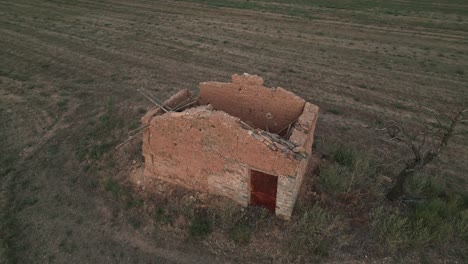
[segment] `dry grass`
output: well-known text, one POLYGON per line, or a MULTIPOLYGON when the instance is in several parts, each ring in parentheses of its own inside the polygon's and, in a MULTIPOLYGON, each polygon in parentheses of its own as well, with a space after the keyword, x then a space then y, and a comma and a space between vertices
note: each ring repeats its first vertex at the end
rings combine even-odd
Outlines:
MULTIPOLYGON (((424 122, 435 122, 418 107, 424 105, 445 113, 468 97, 466 92, 468 59, 467 6, 465 1, 430 0, 424 1, 248 1, 235 0, 157 1, 132 0, 118 1, 43 1, 18 0, 2 2, 0 13, 0 135, 0 260, 23 263, 46 262, 139 262, 220 263, 205 245, 217 245, 225 261, 262 262, 301 262, 301 256, 286 257, 288 236, 284 231, 288 224, 268 218, 259 222, 238 220, 243 215, 239 207, 230 212, 215 210, 211 233, 200 240, 187 240, 192 208, 178 209, 186 200, 172 201, 163 196, 142 198, 123 181, 134 161, 141 162, 139 141, 135 141, 117 152, 112 150, 138 122, 139 117, 152 105, 134 91, 142 86, 162 99, 182 88, 196 89, 199 82, 211 80, 225 81, 234 73, 246 72, 263 76, 268 86, 283 86, 323 108, 317 126, 318 152, 327 153, 326 146, 319 144, 326 137, 338 144, 355 149, 384 162, 373 179, 374 193, 363 191, 366 181, 358 181, 368 167, 349 163, 345 152, 328 159, 330 172, 344 170, 353 172, 339 194, 328 193, 326 185, 317 186, 318 195, 304 195, 300 203, 310 204, 319 199, 321 210, 339 216, 340 235, 353 237, 351 245, 335 245, 333 236, 325 238, 327 247, 317 246, 319 255, 326 251, 330 260, 356 260, 365 255, 378 259, 391 255, 373 247, 378 238, 369 232, 367 214, 380 204, 381 176, 391 176, 404 147, 387 141, 373 129, 388 119, 397 119, 417 127, 424 122)), ((427 173, 440 176, 452 194, 468 189, 467 168, 468 140, 460 137, 427 173)), ((461 215, 456 225, 460 233, 467 232, 461 215)), ((449 251, 450 258, 462 260, 462 253, 449 251)), ((305 216, 304 211, 298 210, 296 226, 305 216)), ((435 260, 446 257, 434 249, 435 260)), ((329 186, 337 185, 336 179, 329 182, 329 186)), ((166 197, 178 197, 176 192, 166 197)))

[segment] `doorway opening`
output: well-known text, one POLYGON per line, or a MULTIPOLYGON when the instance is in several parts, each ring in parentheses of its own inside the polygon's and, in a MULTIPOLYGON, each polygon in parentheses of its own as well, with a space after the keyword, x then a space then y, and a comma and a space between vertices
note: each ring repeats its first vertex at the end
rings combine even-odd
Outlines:
POLYGON ((266 208, 273 213, 275 213, 278 177, 273 175, 258 171, 254 170, 251 170, 250 181, 251 191, 251 195, 250 204, 253 206, 261 206, 266 208))

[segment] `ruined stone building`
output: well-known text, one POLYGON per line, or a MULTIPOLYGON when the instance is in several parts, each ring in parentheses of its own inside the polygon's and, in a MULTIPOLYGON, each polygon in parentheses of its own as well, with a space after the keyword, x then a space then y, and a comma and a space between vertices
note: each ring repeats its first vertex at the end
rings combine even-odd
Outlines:
POLYGON ((143 152, 145 163, 145 175, 167 181, 187 188, 219 195, 227 197, 244 206, 250 205, 263 206, 286 220, 291 216, 298 193, 306 171, 311 153, 315 126, 319 108, 283 88, 274 89, 263 86, 263 79, 257 76, 245 74, 232 76, 232 83, 208 82, 200 83, 200 97, 195 97, 187 90, 181 90, 165 102, 163 106, 149 111, 142 119, 143 124, 148 126, 143 135, 143 152))

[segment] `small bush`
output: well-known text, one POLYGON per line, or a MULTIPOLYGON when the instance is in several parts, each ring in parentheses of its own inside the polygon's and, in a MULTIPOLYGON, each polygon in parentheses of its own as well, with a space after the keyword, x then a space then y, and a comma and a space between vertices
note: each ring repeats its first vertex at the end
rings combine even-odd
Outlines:
POLYGON ((230 231, 229 235, 230 239, 239 244, 248 244, 250 241, 251 236, 253 231, 251 226, 245 223, 237 223, 230 231))
POLYGON ((356 159, 356 152, 354 149, 341 145, 337 145, 339 146, 334 147, 331 154, 335 162, 341 165, 349 167, 353 166, 354 163, 356 159))
POLYGON ((270 218, 271 214, 266 208, 262 207, 255 206, 251 206, 246 208, 242 211, 242 218, 238 221, 240 221, 250 226, 254 229, 255 229, 261 224, 267 224, 267 222, 272 219, 270 218))
POLYGON ((60 111, 65 111, 67 108, 68 104, 68 100, 66 99, 62 100, 57 103, 57 105, 60 111))
POLYGON ((331 156, 336 163, 327 164, 321 167, 320 166, 319 183, 319 188, 324 192, 334 194, 349 192, 358 188, 371 187, 373 183, 372 178, 376 173, 376 166, 373 165, 373 161, 370 157, 366 156, 351 148, 345 147, 340 145, 332 148, 331 152, 331 156))
POLYGON ((228 201, 225 206, 219 210, 218 209, 217 216, 216 226, 221 228, 224 229, 229 229, 233 228, 236 224, 243 216, 243 211, 242 211, 240 206, 235 203, 231 201, 228 201))
POLYGON ((207 236, 211 233, 212 229, 212 224, 210 220, 206 211, 196 211, 194 215, 192 221, 190 222, 189 231, 190 236, 194 238, 203 238, 207 236))
POLYGON ((167 210, 166 210, 162 207, 158 206, 154 212, 153 216, 155 221, 158 223, 168 224, 172 224, 174 221, 173 215, 167 210))
POLYGON ((126 207, 127 209, 134 208, 142 208, 144 204, 144 203, 143 199, 138 198, 134 198, 130 195, 131 196, 127 197, 126 203, 126 207))

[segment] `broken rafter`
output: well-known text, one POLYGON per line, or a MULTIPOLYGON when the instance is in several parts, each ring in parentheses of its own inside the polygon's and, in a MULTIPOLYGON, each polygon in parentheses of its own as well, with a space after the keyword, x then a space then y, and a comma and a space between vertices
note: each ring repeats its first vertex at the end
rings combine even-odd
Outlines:
POLYGON ((138 135, 144 132, 148 126, 144 127, 141 130, 134 134, 130 136, 129 137, 129 138, 120 144, 115 147, 116 151, 118 149, 133 139, 138 135))
POLYGON ((177 112, 178 110, 183 108, 189 98, 186 99, 174 107, 173 106, 173 110, 177 112))
MULTIPOLYGON (((145 97, 162 110, 166 113, 171 112, 178 111, 197 102, 197 100, 191 101, 187 103, 186 104, 186 100, 178 105, 173 109, 166 105, 161 103, 142 88, 141 89, 137 89, 137 91, 145 97)), ((128 134, 129 138, 114 148, 118 149, 133 139, 138 135, 144 132, 150 125, 151 124, 147 124, 142 126, 128 132, 128 134)))
MULTIPOLYGON (((271 149, 275 151, 279 149, 288 150, 294 153, 295 157, 298 159, 307 157, 307 155, 301 151, 296 150, 297 146, 293 143, 287 140, 282 138, 277 134, 269 132, 263 130, 255 129, 248 124, 241 120, 240 119, 240 124, 249 130, 256 135, 262 138, 262 141, 271 149)), ((289 130, 292 126, 293 122, 289 126, 289 130)))
POLYGON ((135 132, 135 135, 139 133, 139 131, 148 127, 149 127, 150 124, 146 124, 146 125, 141 126, 135 129, 128 132, 129 137, 130 136, 133 136, 135 132))
POLYGON ((260 131, 260 134, 266 137, 267 137, 273 141, 282 145, 283 145, 289 149, 292 150, 296 147, 296 145, 289 141, 282 138, 276 134, 265 131, 260 131))
POLYGON ((286 140, 289 136, 288 136, 292 127, 293 127, 294 123, 295 123, 298 121, 296 120, 290 123, 290 124, 279 131, 278 130, 277 134, 281 134, 284 130, 288 129, 286 134, 285 136, 286 140))
POLYGON ((292 123, 288 125, 288 129, 286 133, 285 138, 289 138, 292 126, 292 123))
POLYGON ((184 105, 180 106, 180 105, 174 108, 174 111, 178 112, 179 111, 183 109, 188 106, 190 106, 196 103, 199 100, 194 100, 184 105))
POLYGON ((163 104, 159 103, 156 99, 150 96, 142 87, 141 89, 137 89, 137 91, 141 93, 141 94, 165 112, 169 112, 173 110, 163 104))
POLYGON ((267 142, 267 146, 271 148, 271 149, 276 151, 277 149, 277 148, 270 138, 267 137, 261 134, 255 129, 248 124, 241 120, 240 119, 240 124, 251 131, 252 132, 259 136, 263 138, 264 142, 266 141, 267 142))
POLYGON ((177 112, 181 110, 198 102, 198 99, 196 99, 187 103, 187 100, 184 101, 178 105, 173 108, 170 107, 162 103, 160 103, 160 101, 150 95, 148 92, 141 88, 136 90, 141 93, 141 94, 166 113, 171 112, 177 112))
POLYGON ((244 121, 240 120, 241 125, 248 129, 252 132, 256 134, 257 136, 261 137, 263 142, 265 142, 268 147, 273 150, 276 151, 279 149, 288 150, 292 151, 296 156, 298 158, 304 158, 303 154, 297 153, 299 152, 295 150, 297 146, 291 142, 280 137, 279 135, 262 130, 255 129, 246 123, 244 121))

